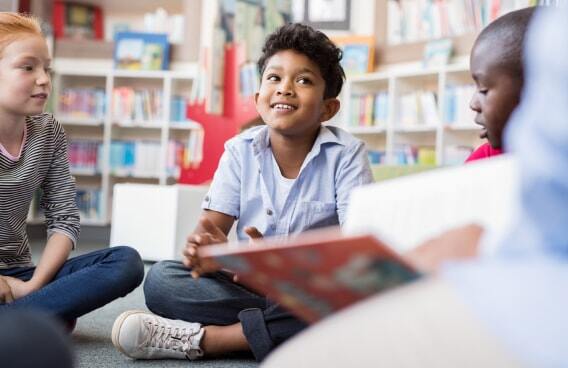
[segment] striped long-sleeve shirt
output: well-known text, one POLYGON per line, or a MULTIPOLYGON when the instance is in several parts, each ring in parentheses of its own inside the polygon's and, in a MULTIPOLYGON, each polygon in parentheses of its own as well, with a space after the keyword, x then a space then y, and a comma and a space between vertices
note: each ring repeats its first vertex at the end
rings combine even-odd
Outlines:
POLYGON ((0 153, 0 268, 7 268, 31 265, 31 256, 26 228, 26 219, 33 196, 37 189, 41 187, 42 195, 40 203, 45 213, 48 238, 55 232, 64 234, 70 238, 75 246, 80 230, 79 214, 75 199, 75 184, 69 168, 66 137, 62 127, 49 113, 27 118, 23 146, 19 157, 13 157, 0 153))

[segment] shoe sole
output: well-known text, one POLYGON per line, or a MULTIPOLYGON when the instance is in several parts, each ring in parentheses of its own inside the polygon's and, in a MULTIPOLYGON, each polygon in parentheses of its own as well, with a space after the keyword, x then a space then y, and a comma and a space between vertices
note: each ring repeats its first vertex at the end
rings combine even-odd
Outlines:
POLYGON ((132 357, 123 350, 119 343, 120 331, 122 325, 126 318, 127 318, 131 315, 141 313, 147 313, 146 311, 138 310, 129 310, 131 311, 126 311, 119 315, 116 319, 113 325, 111 334, 111 338, 112 342, 116 349, 126 356, 135 359, 137 358, 132 357))

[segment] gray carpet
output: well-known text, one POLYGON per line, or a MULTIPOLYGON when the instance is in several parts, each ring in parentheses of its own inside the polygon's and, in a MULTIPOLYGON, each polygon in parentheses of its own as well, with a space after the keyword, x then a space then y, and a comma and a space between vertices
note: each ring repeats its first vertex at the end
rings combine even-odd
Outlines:
MULTIPOLYGON (((102 367, 109 368, 132 367, 184 367, 193 366, 203 368, 217 367, 224 368, 242 368, 257 367, 258 365, 253 359, 241 358, 233 358, 202 360, 198 361, 172 360, 134 361, 121 354, 113 347, 110 336, 113 323, 116 317, 125 310, 133 309, 146 310, 143 294, 142 285, 125 297, 114 301, 99 309, 80 318, 72 335, 73 348, 76 362, 75 367, 80 368, 102 367)), ((99 241, 93 242, 85 241, 70 256, 74 257, 104 247, 109 243, 99 241)), ((44 241, 40 239, 33 239, 31 244, 33 259, 36 264, 43 249, 44 241)), ((150 265, 146 265, 146 272, 150 265)))
POLYGON ((234 368, 249 367, 258 367, 254 360, 239 358, 203 360, 191 362, 175 360, 151 361, 136 361, 129 359, 120 353, 113 347, 110 336, 112 325, 116 317, 125 310, 132 309, 139 309, 146 310, 143 299, 142 287, 138 287, 135 291, 123 298, 116 300, 100 309, 86 315, 78 320, 76 328, 72 335, 76 362, 76 367, 106 367, 183 367, 192 366, 205 368, 212 367, 234 368))

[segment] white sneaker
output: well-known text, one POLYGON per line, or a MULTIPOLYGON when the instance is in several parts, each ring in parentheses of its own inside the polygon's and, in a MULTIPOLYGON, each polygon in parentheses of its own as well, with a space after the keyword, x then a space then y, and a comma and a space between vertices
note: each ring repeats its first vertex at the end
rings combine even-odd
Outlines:
POLYGON ((112 330, 112 341, 114 345, 120 352, 133 359, 186 359, 193 360, 203 356, 203 351, 200 347, 200 343, 204 330, 199 323, 192 323, 179 320, 173 320, 160 317, 148 312, 134 310, 124 312, 115 320, 112 330))

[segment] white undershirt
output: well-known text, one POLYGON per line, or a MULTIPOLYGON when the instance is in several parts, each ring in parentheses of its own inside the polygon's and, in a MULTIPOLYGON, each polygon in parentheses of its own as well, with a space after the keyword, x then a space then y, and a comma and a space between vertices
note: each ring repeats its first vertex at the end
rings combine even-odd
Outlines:
POLYGON ((291 189, 296 179, 285 178, 282 174, 279 167, 277 161, 272 153, 273 170, 275 182, 275 191, 273 199, 273 202, 275 213, 281 214, 286 200, 291 189))

